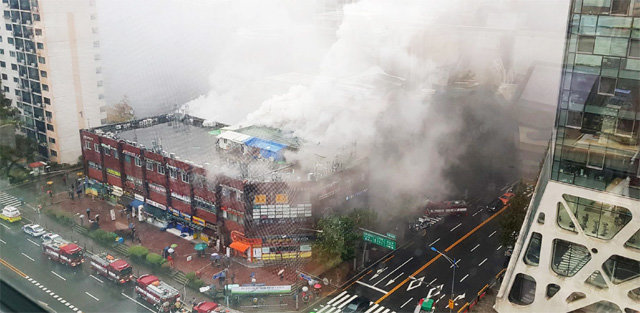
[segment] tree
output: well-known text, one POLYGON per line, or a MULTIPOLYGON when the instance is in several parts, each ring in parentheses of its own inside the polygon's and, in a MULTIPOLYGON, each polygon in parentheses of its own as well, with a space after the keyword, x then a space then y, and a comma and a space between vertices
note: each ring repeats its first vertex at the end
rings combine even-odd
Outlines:
POLYGON ((360 236, 358 229, 360 227, 370 227, 375 224, 377 216, 375 212, 368 209, 354 209, 345 216, 331 216, 320 219, 317 224, 317 228, 322 231, 316 238, 314 249, 318 256, 328 261, 338 260, 343 261, 352 260, 355 256, 355 249, 360 236))
POLYGON ((519 232, 525 219, 527 210, 530 200, 530 196, 528 193, 526 184, 521 181, 517 185, 514 191, 514 197, 510 199, 508 203, 509 207, 504 211, 500 217, 499 222, 501 232, 500 239, 503 246, 513 246, 517 238, 519 232))
POLYGON ((129 105, 129 101, 127 96, 125 95, 121 101, 115 104, 108 107, 107 110, 107 123, 120 123, 129 121, 134 119, 134 112, 133 108, 129 105))

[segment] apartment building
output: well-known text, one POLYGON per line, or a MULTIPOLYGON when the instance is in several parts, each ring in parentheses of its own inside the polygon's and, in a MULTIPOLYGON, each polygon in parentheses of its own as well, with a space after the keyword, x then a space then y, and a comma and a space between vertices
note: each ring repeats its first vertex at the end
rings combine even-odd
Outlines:
POLYGON ((21 131, 27 136, 37 141, 40 155, 54 162, 63 163, 76 163, 82 152, 79 142, 79 129, 97 127, 105 123, 105 103, 100 61, 96 8, 94 0, 2 0, 4 23, 0 24, 0 71, 2 78, 3 92, 20 111, 22 124, 21 131))

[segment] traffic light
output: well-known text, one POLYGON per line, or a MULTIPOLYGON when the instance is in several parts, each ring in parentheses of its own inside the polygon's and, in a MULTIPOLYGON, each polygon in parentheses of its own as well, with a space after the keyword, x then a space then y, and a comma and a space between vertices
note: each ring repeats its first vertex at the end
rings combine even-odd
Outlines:
POLYGON ((453 309, 454 307, 454 300, 450 299, 449 298, 448 304, 448 308, 453 309))

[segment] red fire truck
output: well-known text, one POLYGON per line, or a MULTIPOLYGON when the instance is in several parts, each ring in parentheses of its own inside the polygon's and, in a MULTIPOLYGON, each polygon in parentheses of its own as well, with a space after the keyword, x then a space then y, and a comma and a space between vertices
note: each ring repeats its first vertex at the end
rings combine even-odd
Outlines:
POLYGON ((43 243, 43 253, 50 259, 60 263, 74 267, 78 266, 84 261, 83 256, 83 249, 76 244, 70 242, 59 237, 49 240, 48 240, 43 243))
POLYGON ((139 277, 136 281, 135 291, 139 297, 144 299, 148 302, 152 304, 166 312, 176 303, 179 297, 179 293, 177 289, 161 281, 155 276, 148 274, 139 277))
POLYGON ((93 269, 99 274, 113 281, 117 282, 121 284, 127 283, 133 279, 132 268, 125 260, 117 259, 110 255, 106 253, 101 253, 99 254, 92 255, 89 257, 91 268, 93 269))

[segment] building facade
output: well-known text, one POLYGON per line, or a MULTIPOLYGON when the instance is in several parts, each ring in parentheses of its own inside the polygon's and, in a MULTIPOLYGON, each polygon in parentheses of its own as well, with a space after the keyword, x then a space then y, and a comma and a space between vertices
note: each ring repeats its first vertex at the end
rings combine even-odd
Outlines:
POLYGON ((494 306, 498 312, 639 312, 640 308, 640 37, 640 0, 613 0, 607 1, 573 0, 570 11, 554 137, 539 177, 538 184, 494 306))
POLYGON ((20 111, 22 125, 21 130, 25 135, 37 141, 40 155, 54 162, 63 163, 76 163, 81 155, 79 144, 79 129, 101 126, 105 121, 104 93, 101 73, 97 21, 95 2, 90 0, 2 0, 4 22, 0 27, 0 71, 5 95, 20 111))

